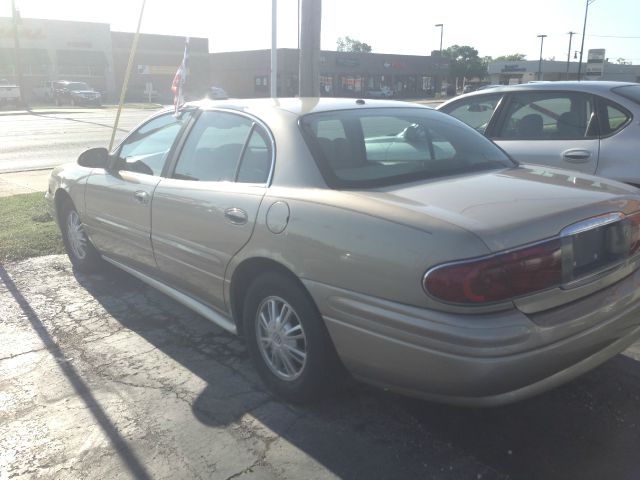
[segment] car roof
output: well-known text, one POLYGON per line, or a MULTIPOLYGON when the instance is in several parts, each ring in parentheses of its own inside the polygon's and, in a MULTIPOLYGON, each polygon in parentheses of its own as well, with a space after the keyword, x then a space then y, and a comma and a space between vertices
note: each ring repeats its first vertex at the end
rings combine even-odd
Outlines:
POLYGON ((539 82, 533 82, 514 85, 502 85, 484 89, 466 94, 465 97, 470 97, 476 95, 484 95, 490 93, 506 92, 525 91, 557 91, 555 90, 583 91, 595 93, 602 93, 610 91, 614 87, 637 85, 638 83, 609 81, 559 81, 547 82, 541 81, 539 82))
POLYGON ((201 109, 224 108, 249 112, 270 109, 285 111, 300 116, 311 113, 360 108, 419 108, 430 109, 432 108, 414 103, 390 100, 379 100, 348 98, 310 97, 295 97, 293 98, 271 98, 249 99, 214 100, 205 99, 185 104, 189 106, 193 106, 201 109))

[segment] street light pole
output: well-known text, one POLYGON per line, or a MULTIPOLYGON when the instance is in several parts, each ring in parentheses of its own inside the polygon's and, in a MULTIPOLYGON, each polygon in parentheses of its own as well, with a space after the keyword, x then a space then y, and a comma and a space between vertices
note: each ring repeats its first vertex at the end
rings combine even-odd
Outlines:
POLYGON ((541 34, 542 35, 537 35, 538 38, 541 38, 540 55, 539 59, 538 76, 538 81, 540 81, 542 77, 542 58, 543 46, 544 38, 548 36, 547 35, 541 34))
POLYGON ((21 106, 26 106, 25 98, 26 100, 25 90, 23 82, 22 70, 21 53, 19 41, 18 26, 18 13, 15 6, 15 0, 11 0, 11 4, 13 24, 13 32, 15 53, 14 57, 16 61, 14 65, 16 77, 16 82, 19 87, 20 99, 21 106))
POLYGON ((569 80, 570 60, 571 49, 572 41, 572 36, 577 33, 571 31, 567 33, 570 35, 569 44, 566 71, 567 76, 567 80, 569 80))
POLYGON ((435 24, 435 27, 439 27, 441 31, 440 34, 440 38, 439 55, 436 67, 436 73, 437 71, 436 80, 436 93, 442 93, 438 91, 441 90, 441 83, 440 74, 442 54, 443 38, 443 24, 441 23, 439 24, 435 24))
POLYGON ((578 68, 578 81, 582 80, 581 76, 584 44, 588 12, 589 5, 595 2, 595 0, 586 0, 585 14, 584 19, 582 38, 579 63, 578 68))

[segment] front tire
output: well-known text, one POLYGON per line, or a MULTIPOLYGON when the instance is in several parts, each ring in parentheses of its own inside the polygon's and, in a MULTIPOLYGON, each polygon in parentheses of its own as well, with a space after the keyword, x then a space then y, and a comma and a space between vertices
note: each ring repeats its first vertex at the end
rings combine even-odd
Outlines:
POLYGON ((246 295, 243 313, 244 330, 250 355, 259 375, 270 390, 289 401, 299 403, 304 403, 318 398, 335 386, 341 374, 341 366, 325 326, 317 309, 305 290, 296 282, 287 276, 275 273, 267 273, 260 276, 251 284, 246 295))
POLYGON ((80 217, 71 200, 68 198, 62 201, 59 216, 59 222, 65 249, 74 268, 81 272, 90 273, 100 270, 102 263, 102 258, 87 236, 80 217))

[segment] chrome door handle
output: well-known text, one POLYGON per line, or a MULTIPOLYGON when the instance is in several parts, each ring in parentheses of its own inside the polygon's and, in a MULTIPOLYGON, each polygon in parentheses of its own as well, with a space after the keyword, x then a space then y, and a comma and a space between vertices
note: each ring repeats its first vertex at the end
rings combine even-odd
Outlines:
POLYGON ((143 191, 136 191, 133 196, 140 204, 147 204, 149 201, 149 195, 147 192, 143 191))
POLYGON ((228 208, 224 211, 224 215, 232 224, 241 225, 246 224, 248 220, 248 216, 246 212, 239 208, 231 207, 233 208, 228 208))
POLYGON ((587 150, 570 150, 563 152, 563 156, 564 160, 570 163, 584 163, 588 162, 591 156, 591 152, 587 150))

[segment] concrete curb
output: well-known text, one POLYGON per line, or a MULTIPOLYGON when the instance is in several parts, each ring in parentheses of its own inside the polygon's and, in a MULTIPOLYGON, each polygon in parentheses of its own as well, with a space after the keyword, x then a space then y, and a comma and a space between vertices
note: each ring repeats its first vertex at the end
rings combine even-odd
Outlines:
POLYGON ((0 198, 26 193, 41 192, 45 192, 48 187, 48 183, 52 168, 31 170, 16 172, 0 173, 0 198))

